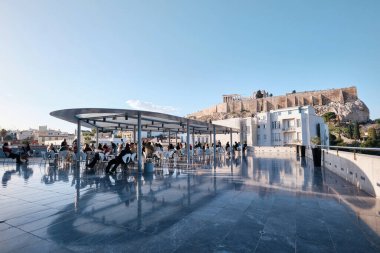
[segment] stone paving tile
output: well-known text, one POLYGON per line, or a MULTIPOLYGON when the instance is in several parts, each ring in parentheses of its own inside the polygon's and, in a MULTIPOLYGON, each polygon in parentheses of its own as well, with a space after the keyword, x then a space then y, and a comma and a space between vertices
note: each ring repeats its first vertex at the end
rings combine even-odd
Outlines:
POLYGON ((159 172, 153 177, 138 176, 132 171, 114 176, 88 176, 81 172, 80 188, 76 187, 77 180, 73 180, 73 170, 55 171, 63 177, 44 177, 49 165, 30 164, 26 167, 0 166, 0 175, 6 179, 0 191, 0 252, 276 252, 380 252, 380 205, 377 200, 366 195, 344 181, 325 171, 314 170, 310 162, 296 159, 290 156, 271 158, 265 157, 248 157, 243 160, 243 167, 219 167, 215 170, 207 169, 177 170, 172 176, 159 172), (131 176, 135 176, 131 182, 125 181, 131 176))

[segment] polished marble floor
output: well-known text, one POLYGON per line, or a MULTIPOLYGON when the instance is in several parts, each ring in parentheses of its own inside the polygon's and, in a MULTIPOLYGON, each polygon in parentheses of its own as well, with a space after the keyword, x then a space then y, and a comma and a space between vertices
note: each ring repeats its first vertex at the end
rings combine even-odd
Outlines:
POLYGON ((206 161, 197 161, 193 165, 165 164, 152 175, 139 175, 134 168, 120 171, 115 175, 104 175, 101 168, 94 171, 77 170, 70 166, 62 168, 34 158, 29 165, 3 164, 0 159, 0 174, 2 181, 0 192, 0 252, 366 252, 380 252, 380 206, 379 201, 367 195, 328 171, 313 167, 309 160, 299 159, 292 154, 284 155, 261 154, 231 161, 225 158, 219 159, 216 169, 206 161))

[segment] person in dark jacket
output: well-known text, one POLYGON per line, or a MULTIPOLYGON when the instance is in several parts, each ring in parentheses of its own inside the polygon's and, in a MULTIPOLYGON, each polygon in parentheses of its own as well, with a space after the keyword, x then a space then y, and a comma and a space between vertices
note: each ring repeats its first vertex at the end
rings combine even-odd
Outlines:
POLYGON ((106 173, 112 173, 116 172, 117 167, 122 163, 123 163, 122 157, 127 154, 132 154, 131 150, 130 149, 130 145, 128 144, 126 144, 124 149, 121 151, 119 155, 118 155, 113 159, 109 161, 105 170, 106 173), (112 167, 114 168, 110 169, 112 165, 114 166, 112 167))
POLYGON ((8 142, 5 142, 3 145, 2 149, 6 156, 13 159, 16 159, 16 163, 22 163, 21 159, 20 154, 17 154, 13 153, 12 149, 10 148, 9 147, 8 142))

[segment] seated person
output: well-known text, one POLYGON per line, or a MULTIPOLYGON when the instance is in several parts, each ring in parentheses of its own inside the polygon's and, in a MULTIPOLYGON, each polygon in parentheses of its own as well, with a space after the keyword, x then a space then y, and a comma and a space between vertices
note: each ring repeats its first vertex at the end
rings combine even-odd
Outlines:
POLYGON ((137 145, 135 143, 131 143, 130 145, 130 149, 132 153, 137 153, 137 145))
POLYGON ((107 144, 104 144, 103 147, 103 151, 105 155, 107 155, 111 154, 112 150, 107 144))
POLYGON ((30 146, 29 142, 26 142, 25 146, 22 147, 23 153, 25 156, 31 156, 33 155, 33 151, 30 146))
POLYGON ((154 148, 151 143, 152 142, 148 142, 145 146, 146 158, 152 158, 153 156, 154 148))
POLYGON ((84 153, 88 152, 92 152, 92 149, 90 147, 88 143, 85 143, 84 147, 83 148, 83 152, 86 152, 84 153))
POLYGON ((123 163, 122 157, 127 154, 132 154, 129 144, 126 144, 124 149, 120 152, 120 154, 113 159, 109 161, 105 170, 106 173, 112 173, 116 172, 117 167, 122 163, 123 163), (113 165, 114 165, 112 169, 110 171, 110 167, 113 165))
POLYGON ((17 154, 13 153, 12 149, 10 148, 9 147, 8 142, 5 142, 3 145, 2 149, 6 156, 13 159, 16 159, 16 163, 20 164, 21 163, 22 163, 20 154, 17 154))
POLYGON ((122 143, 121 142, 118 146, 117 150, 117 154, 120 154, 123 149, 123 147, 124 147, 122 143))
POLYGON ((98 160, 100 160, 100 153, 104 154, 103 153, 103 148, 101 144, 100 145, 99 143, 98 148, 95 149, 95 153, 94 157, 91 162, 87 165, 87 167, 92 168, 93 168, 98 160))

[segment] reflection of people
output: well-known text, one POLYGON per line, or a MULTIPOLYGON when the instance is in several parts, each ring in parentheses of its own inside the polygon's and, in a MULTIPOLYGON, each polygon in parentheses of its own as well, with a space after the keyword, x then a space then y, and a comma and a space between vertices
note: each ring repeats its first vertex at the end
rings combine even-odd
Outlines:
POLYGON ((16 172, 13 170, 11 171, 7 171, 3 174, 2 181, 2 185, 5 186, 6 186, 8 181, 11 179, 11 175, 16 172))
POLYGON ((22 163, 20 154, 17 154, 13 153, 12 149, 10 148, 9 147, 8 142, 5 142, 3 145, 2 149, 6 156, 12 159, 16 159, 16 163, 22 163))

